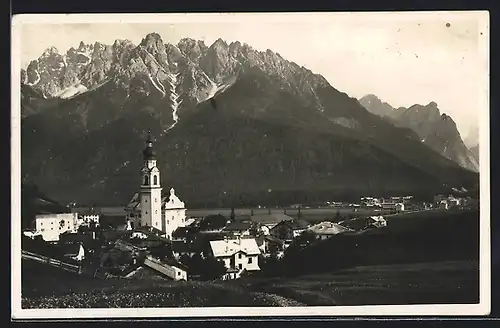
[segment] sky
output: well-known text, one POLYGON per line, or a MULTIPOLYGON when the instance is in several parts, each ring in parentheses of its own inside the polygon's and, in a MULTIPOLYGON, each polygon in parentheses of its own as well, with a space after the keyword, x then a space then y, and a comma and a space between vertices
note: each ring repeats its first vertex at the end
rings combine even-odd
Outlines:
POLYGON ((332 86, 352 97, 359 98, 367 94, 374 94, 394 107, 408 107, 414 104, 425 105, 432 101, 436 102, 441 111, 451 116, 455 120, 463 139, 467 136, 470 128, 479 124, 480 111, 484 111, 484 98, 489 71, 489 44, 488 15, 480 12, 460 13, 330 13, 314 14, 225 14, 193 15, 189 14, 141 16, 79 15, 46 16, 28 20, 19 19, 21 40, 21 66, 26 67, 30 61, 39 57, 44 50, 52 46, 63 52, 72 47, 77 47, 80 42, 112 44, 116 39, 128 39, 137 45, 147 33, 158 32, 165 43, 177 43, 183 36, 204 41, 208 46, 220 37, 227 42, 238 41, 248 44, 258 50, 272 50, 285 58, 324 76, 332 86))

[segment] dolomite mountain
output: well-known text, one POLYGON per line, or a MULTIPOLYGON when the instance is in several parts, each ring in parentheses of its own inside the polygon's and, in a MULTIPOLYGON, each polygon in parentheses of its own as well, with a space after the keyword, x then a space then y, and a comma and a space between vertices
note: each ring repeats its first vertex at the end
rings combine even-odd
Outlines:
POLYGON ((54 48, 48 49, 22 72, 21 104, 22 118, 22 174, 24 183, 34 183, 50 197, 64 202, 124 204, 140 183, 141 152, 149 128, 153 132, 164 187, 175 186, 176 191, 191 206, 242 204, 252 202, 296 203, 362 193, 423 192, 444 188, 477 186, 477 174, 468 171, 422 144, 419 135, 409 129, 396 127, 368 111, 355 99, 335 89, 324 78, 270 50, 258 51, 246 44, 218 40, 208 46, 201 41, 184 38, 176 45, 165 43, 157 33, 149 33, 137 46, 126 40, 117 40, 111 45, 81 43, 63 53, 54 48))
POLYGON ((478 160, 464 143, 457 128, 456 124, 452 118, 444 113, 441 113, 436 103, 432 102, 426 105, 422 105, 416 104, 408 108, 403 107, 396 109, 384 102, 374 95, 366 95, 359 100, 362 105, 371 112, 385 118, 397 126, 410 128, 418 134, 422 142, 434 150, 463 167, 469 170, 478 172, 479 168, 478 160))

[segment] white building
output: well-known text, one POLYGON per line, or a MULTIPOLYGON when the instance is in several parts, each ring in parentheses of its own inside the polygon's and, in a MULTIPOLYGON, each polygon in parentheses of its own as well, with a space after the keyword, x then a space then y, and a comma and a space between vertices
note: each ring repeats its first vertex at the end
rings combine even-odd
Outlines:
POLYGON ((186 226, 186 211, 185 204, 175 194, 175 190, 171 187, 169 196, 162 196, 162 189, 160 181, 160 172, 157 166, 151 135, 149 135, 147 141, 147 147, 143 150, 144 165, 141 171, 142 179, 142 183, 140 187, 140 192, 136 193, 125 209, 127 222, 129 222, 132 229, 142 226, 151 226, 164 232, 164 237, 171 239, 173 231, 180 227, 186 226))
POLYGON ((223 262, 227 270, 227 274, 222 279, 238 279, 243 271, 260 271, 260 268, 258 264, 258 257, 261 253, 256 241, 254 238, 237 238, 229 240, 227 238, 223 240, 210 241, 210 246, 212 254, 216 259, 223 262))
POLYGON ((50 214, 36 215, 35 220, 35 235, 41 235, 44 240, 50 242, 55 242, 59 241, 60 234, 67 232, 73 233, 77 232, 82 220, 79 217, 78 213, 60 213, 58 214, 50 214))

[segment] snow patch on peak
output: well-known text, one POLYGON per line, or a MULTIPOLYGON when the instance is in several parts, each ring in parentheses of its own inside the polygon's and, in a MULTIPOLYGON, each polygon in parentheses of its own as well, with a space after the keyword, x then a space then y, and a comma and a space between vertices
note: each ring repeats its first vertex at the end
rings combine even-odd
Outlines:
POLYGON ((59 92, 54 96, 63 99, 68 99, 73 97, 77 95, 85 93, 85 92, 89 90, 83 85, 79 83, 76 84, 71 86, 59 92))

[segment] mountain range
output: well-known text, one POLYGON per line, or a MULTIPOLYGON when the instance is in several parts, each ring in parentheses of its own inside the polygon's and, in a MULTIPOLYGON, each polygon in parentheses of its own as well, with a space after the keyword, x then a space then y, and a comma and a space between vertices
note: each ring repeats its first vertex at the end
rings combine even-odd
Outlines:
POLYGON ((127 40, 117 40, 111 45, 81 43, 62 54, 55 48, 48 49, 22 71, 21 102, 21 150, 23 182, 35 184, 53 198, 66 202, 109 204, 125 204, 140 185, 141 156, 148 130, 156 137, 155 143, 164 189, 172 187, 189 206, 217 206, 258 202, 284 203, 336 198, 367 193, 417 192, 428 193, 453 187, 477 188, 478 175, 431 149, 414 130, 396 125, 368 111, 355 99, 331 86, 326 79, 270 50, 258 51, 246 44, 219 39, 209 46, 202 41, 185 38, 175 45, 163 42, 159 34, 150 32, 137 46, 127 40))
POLYGON ((397 126, 410 128, 418 134, 422 142, 432 149, 463 167, 469 170, 478 172, 479 168, 478 159, 465 144, 461 137, 454 120, 449 116, 444 113, 441 113, 436 103, 432 102, 426 105, 416 104, 407 108, 401 107, 396 109, 384 102, 374 95, 366 95, 359 100, 362 105, 371 112, 382 117, 397 126))

